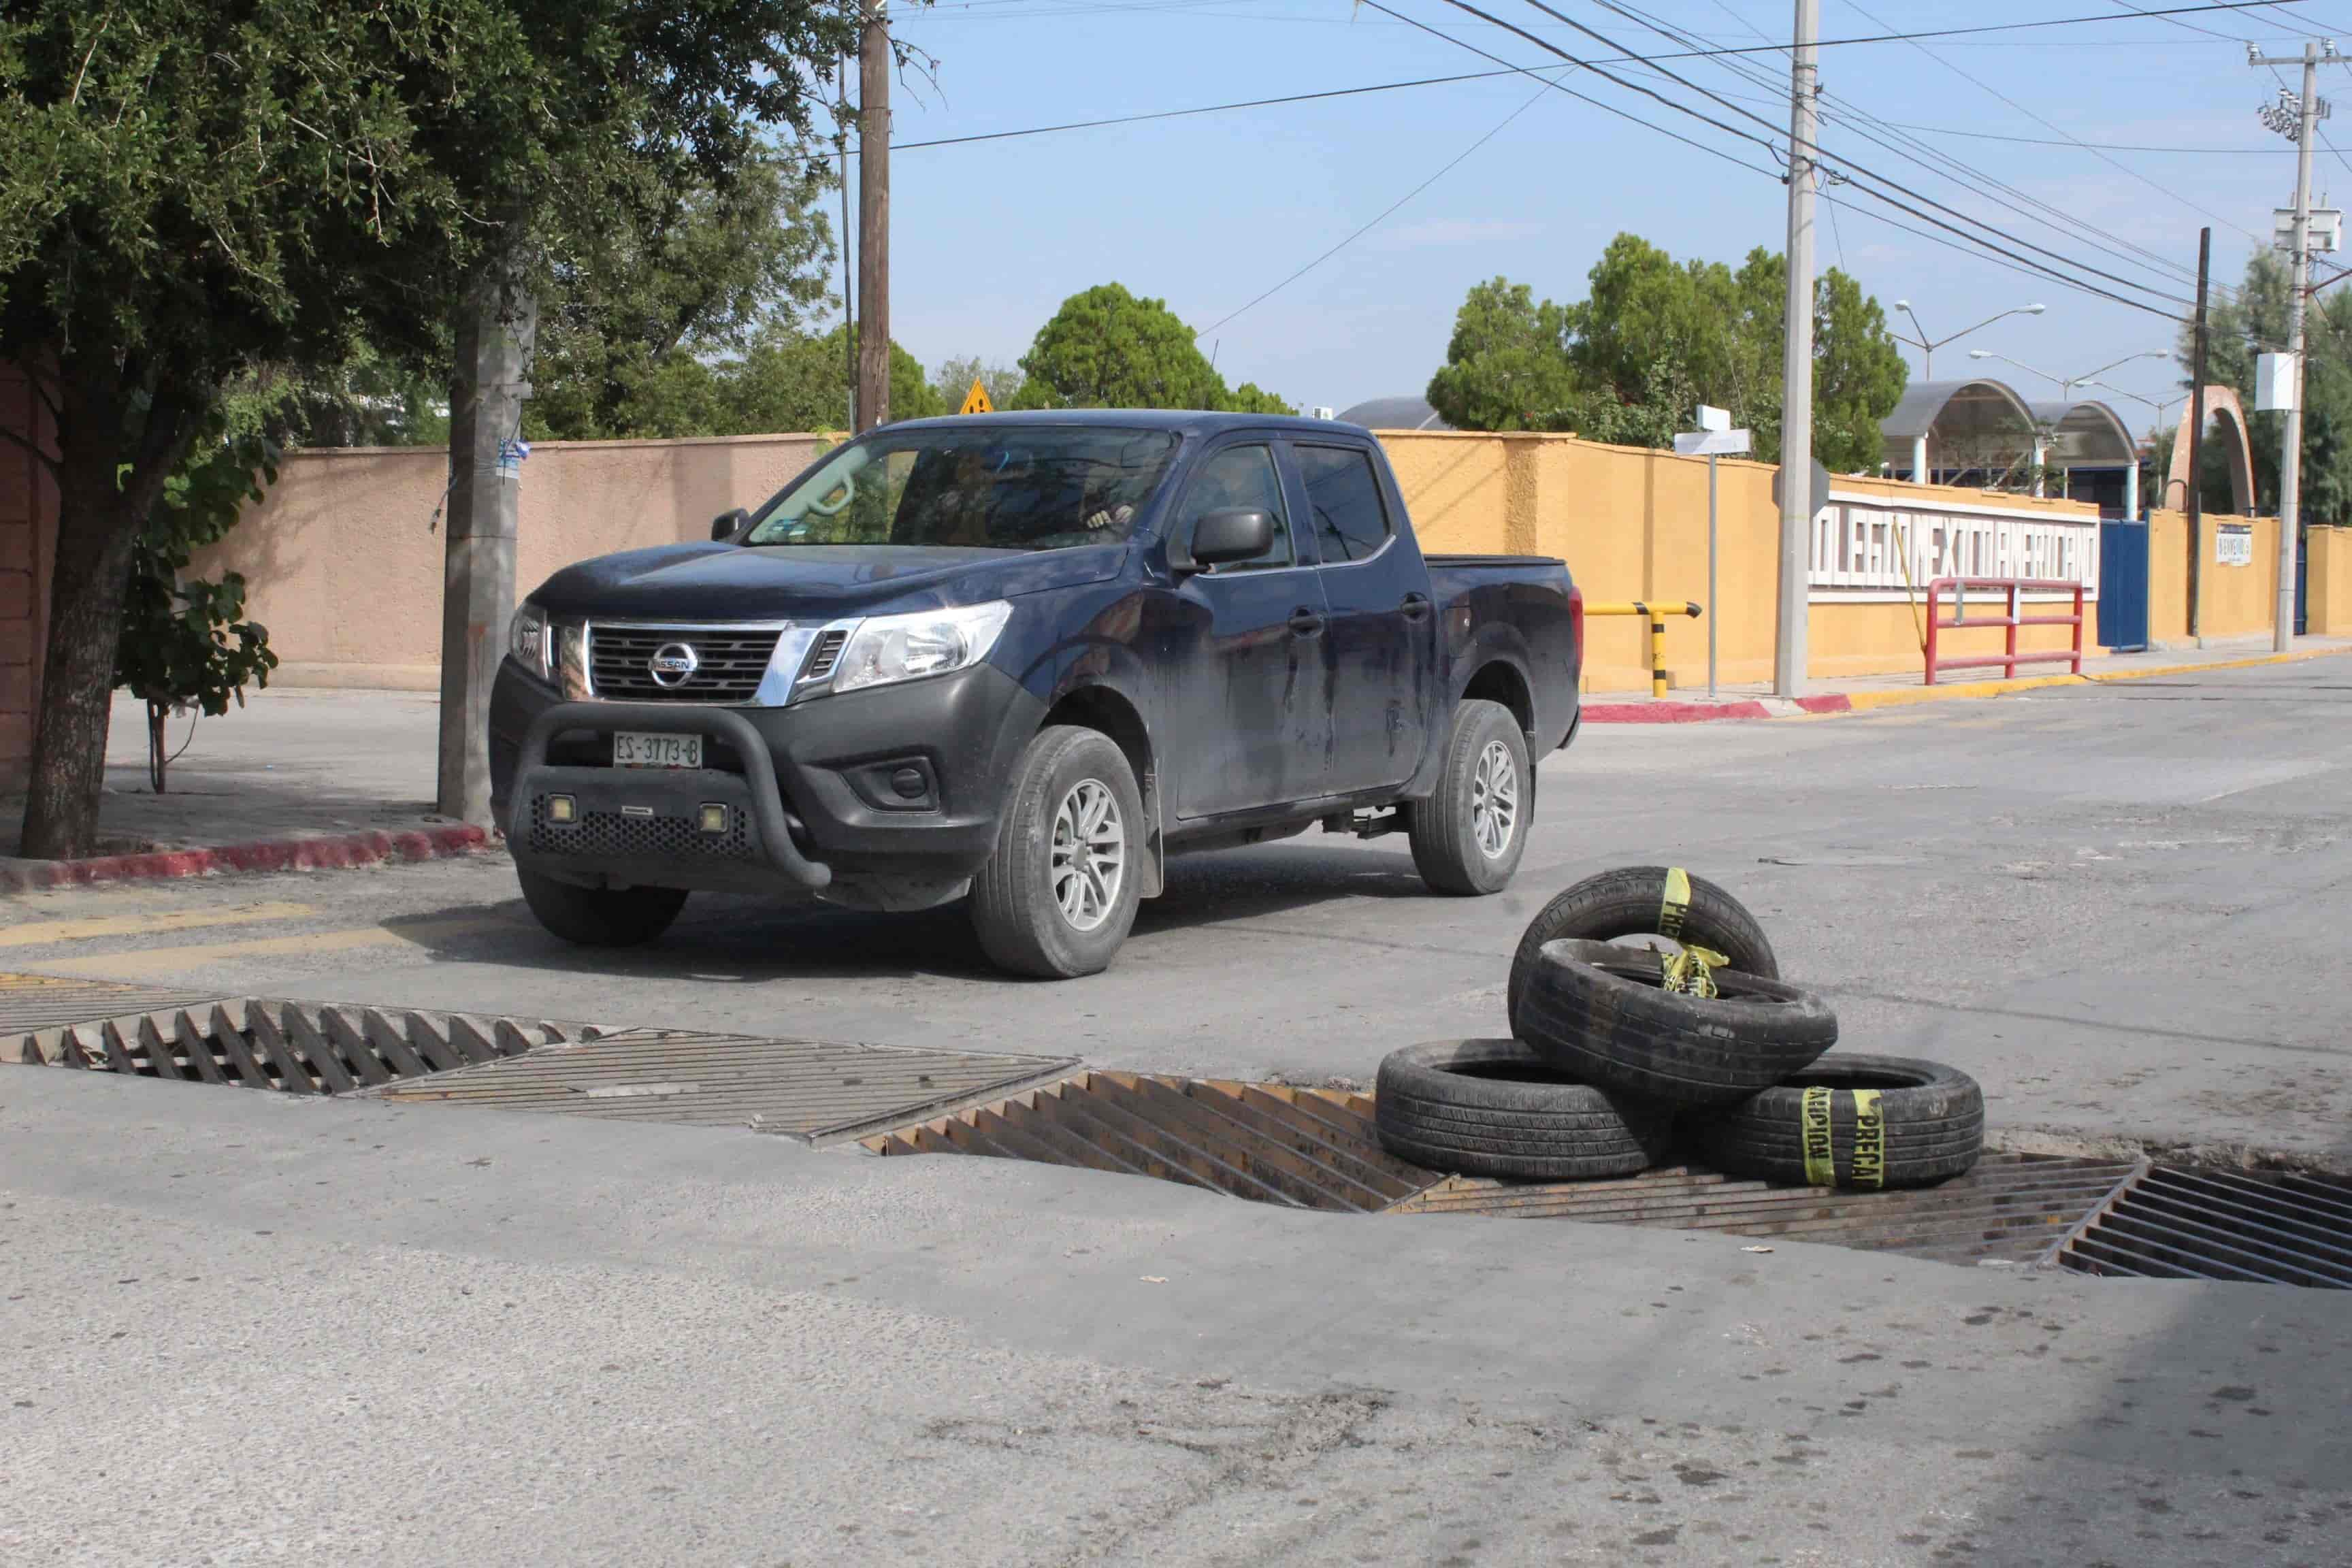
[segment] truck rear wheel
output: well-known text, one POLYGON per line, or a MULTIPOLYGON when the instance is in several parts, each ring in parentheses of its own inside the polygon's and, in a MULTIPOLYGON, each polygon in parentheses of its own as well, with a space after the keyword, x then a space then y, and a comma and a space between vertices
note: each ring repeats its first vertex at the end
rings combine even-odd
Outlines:
POLYGON ((1004 970, 1045 978, 1071 978, 1108 968, 1131 928, 1139 899, 1140 858, 1147 848, 1140 794, 1125 754, 1108 737, 1090 729, 1055 725, 1041 731, 1022 754, 991 858, 974 879, 970 905, 975 932, 987 957, 1004 970))
POLYGON ((1511 711, 1498 703, 1473 699, 1458 705, 1436 788, 1428 799, 1412 803, 1410 813, 1410 842, 1416 868, 1432 890, 1454 895, 1482 895, 1499 891, 1508 884, 1523 854, 1533 791, 1526 739, 1511 711))
POLYGON ((588 947, 622 947, 640 945, 661 935, 675 921, 688 896, 684 889, 644 886, 621 889, 581 887, 518 868, 518 875, 526 903, 544 929, 566 942, 588 947))

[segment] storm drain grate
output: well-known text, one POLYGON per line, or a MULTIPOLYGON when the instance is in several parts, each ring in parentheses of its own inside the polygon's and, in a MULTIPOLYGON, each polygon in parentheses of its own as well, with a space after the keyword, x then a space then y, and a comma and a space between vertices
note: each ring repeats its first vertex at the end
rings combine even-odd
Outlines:
POLYGON ((0 1041, 99 1018, 119 1016, 193 1005, 210 1006, 217 994, 174 991, 120 983, 47 974, 14 973, 0 974, 0 1041))
POLYGON ((438 1103, 690 1124, 743 1126, 820 1142, 856 1135, 1015 1089, 1075 1068, 1076 1058, 1006 1055, 650 1029, 589 1031, 591 1037, 550 1046, 525 1056, 373 1089, 372 1097, 404 1103, 438 1103))
POLYGON ((307 1093, 340 1093, 513 1057, 590 1030, 539 1020, 244 999, 152 1010, 27 1034, 17 1044, 17 1060, 25 1064, 103 1070, 131 1076, 307 1093))
POLYGON ((2262 1282, 2329 1289, 2352 1289, 2352 1183, 2298 1174, 2198 1172, 2143 1166, 2094 1220, 2071 1239, 2056 1260, 2071 1269, 2105 1276, 2262 1282))
POLYGON ((1145 1176, 1286 1206, 1351 1212, 1380 1211, 1440 1180, 1436 1174, 1390 1157, 1373 1137, 1368 1096, 1337 1091, 1095 1070, 992 1104, 867 1139, 865 1147, 886 1155, 949 1152, 1024 1160, 1145 1176))
POLYGON ((1933 1187, 1875 1192, 1777 1186, 1690 1167, 1658 1170, 1617 1181, 1522 1184, 1453 1176, 1398 1205, 1398 1212, 1466 1213, 1502 1216, 1544 1217, 1819 1242, 1961 1264, 2023 1265, 2042 1261, 2136 1169, 2131 1163, 1990 1153, 1969 1173, 1933 1187))
POLYGON ((1778 1186, 1685 1165, 1618 1180, 1525 1184, 1442 1174, 1394 1160, 1376 1142, 1370 1096, 1353 1092, 1092 1070, 997 1101, 865 1138, 864 1146, 880 1154, 963 1153, 1059 1164, 1175 1182, 1250 1200, 1320 1210, 1564 1219, 1820 1243, 1962 1265, 2065 1267, 2086 1272, 2352 1286, 2352 1184, 2310 1177, 2221 1175, 2150 1167, 2147 1162, 1989 1153, 1971 1173, 1931 1188, 1873 1192, 1778 1186))

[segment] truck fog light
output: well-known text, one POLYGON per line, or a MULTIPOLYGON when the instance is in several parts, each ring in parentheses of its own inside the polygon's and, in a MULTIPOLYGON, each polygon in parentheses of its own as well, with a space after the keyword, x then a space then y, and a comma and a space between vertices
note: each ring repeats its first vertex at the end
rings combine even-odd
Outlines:
POLYGON ((699 828, 706 834, 724 834, 729 828, 730 808, 724 804, 703 804, 699 809, 699 828))
POLYGON ((547 818, 551 823, 558 825, 571 825, 577 821, 575 798, 565 794, 548 796, 546 803, 547 818))

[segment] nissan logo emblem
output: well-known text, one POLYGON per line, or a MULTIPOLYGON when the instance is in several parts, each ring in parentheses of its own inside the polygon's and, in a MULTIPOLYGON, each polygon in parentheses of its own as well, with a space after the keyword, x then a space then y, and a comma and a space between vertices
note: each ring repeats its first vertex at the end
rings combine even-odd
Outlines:
POLYGON ((670 643, 660 647, 648 658, 648 669, 656 683, 665 688, 676 688, 688 680, 699 667, 699 659, 692 647, 682 643, 670 643))

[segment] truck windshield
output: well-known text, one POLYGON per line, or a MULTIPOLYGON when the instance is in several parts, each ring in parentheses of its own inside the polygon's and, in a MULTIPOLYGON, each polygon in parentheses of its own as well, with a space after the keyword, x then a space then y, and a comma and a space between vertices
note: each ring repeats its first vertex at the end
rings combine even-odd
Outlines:
POLYGON ((875 431, 845 446, 761 508, 744 542, 751 545, 942 545, 1038 551, 1124 540, 1164 476, 1178 441, 1168 432, 1097 426, 991 426, 975 420, 971 426, 875 431))

